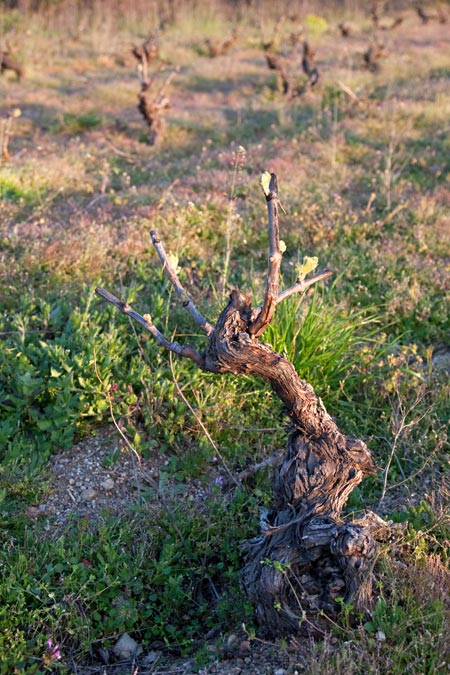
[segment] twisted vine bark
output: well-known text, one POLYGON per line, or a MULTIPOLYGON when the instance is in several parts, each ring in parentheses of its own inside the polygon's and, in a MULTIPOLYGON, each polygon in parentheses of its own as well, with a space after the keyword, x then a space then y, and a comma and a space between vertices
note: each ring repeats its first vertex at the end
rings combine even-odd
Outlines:
POLYGON ((294 285, 279 292, 279 275, 284 244, 279 237, 277 176, 265 172, 262 183, 268 209, 269 233, 269 264, 264 298, 261 305, 252 308, 251 299, 236 289, 232 291, 228 303, 213 326, 200 312, 179 281, 156 231, 151 231, 151 238, 164 268, 181 302, 209 339, 205 348, 201 353, 192 347, 167 340, 156 327, 148 314, 141 316, 127 304, 101 288, 96 289, 99 295, 138 322, 152 334, 159 345, 195 362, 202 370, 218 374, 227 373, 253 375, 263 378, 283 402, 292 424, 286 454, 276 470, 273 489, 273 509, 264 518, 260 535, 245 543, 246 554, 242 583, 254 605, 262 633, 272 637, 309 629, 321 630, 324 614, 335 618, 343 601, 362 611, 369 607, 372 593, 372 569, 377 549, 375 542, 364 523, 346 523, 341 520, 341 511, 350 493, 375 467, 368 448, 361 440, 347 437, 341 432, 310 385, 299 377, 293 365, 286 358, 258 340, 272 320, 277 304, 286 298, 331 275, 328 269, 307 279, 299 277, 294 285))
POLYGON ((165 111, 171 107, 170 100, 165 93, 172 80, 179 69, 175 69, 168 74, 158 90, 156 90, 156 79, 163 65, 149 77, 148 68, 149 63, 157 58, 159 50, 155 37, 148 39, 141 47, 135 47, 132 51, 138 62, 138 75, 141 87, 141 90, 138 97, 138 109, 147 124, 149 128, 149 144, 153 145, 163 138, 166 128, 165 111))

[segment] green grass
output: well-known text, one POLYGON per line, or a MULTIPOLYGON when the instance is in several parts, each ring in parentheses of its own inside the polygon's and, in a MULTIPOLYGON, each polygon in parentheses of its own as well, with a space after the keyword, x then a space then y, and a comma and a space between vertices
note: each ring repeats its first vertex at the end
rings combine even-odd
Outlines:
POLYGON ((79 134, 96 128, 100 126, 102 122, 102 116, 96 111, 92 111, 81 114, 64 113, 61 119, 55 122, 51 129, 54 133, 63 132, 72 135, 79 134))
POLYGON ((87 521, 74 522, 58 540, 35 542, 36 532, 24 523, 8 522, 11 536, 19 534, 21 543, 7 542, 7 555, 2 561, 3 579, 1 591, 2 609, 0 614, 2 627, 7 625, 0 638, 0 672, 7 672, 12 662, 20 671, 31 672, 37 654, 45 655, 48 638, 59 645, 63 653, 88 651, 94 640, 106 638, 106 647, 117 633, 135 630, 144 642, 161 641, 171 648, 187 651, 191 643, 198 640, 204 630, 248 618, 249 609, 239 589, 238 578, 240 541, 249 535, 255 524, 256 501, 242 492, 225 501, 217 490, 202 509, 180 505, 155 517, 153 531, 149 531, 146 524, 151 514, 143 510, 137 514, 127 513, 127 524, 106 516, 102 525, 94 529, 87 526, 87 521), (240 605, 230 602, 229 595, 240 600, 240 605), (25 613, 28 617, 27 626, 22 622, 25 613), (232 527, 233 536, 226 536, 232 527))
MULTIPOLYGON (((307 254, 334 271, 333 280, 305 296, 282 303, 263 339, 292 360, 301 376, 311 383, 343 430, 367 440, 380 470, 350 495, 349 509, 377 507, 406 528, 396 541, 383 548, 376 570, 378 595, 372 615, 353 626, 346 608, 333 639, 309 645, 305 653, 310 673, 445 672, 445 632, 448 628, 448 523, 444 477, 448 467, 449 377, 433 354, 449 352, 448 268, 450 215, 447 116, 450 65, 442 44, 444 27, 431 23, 424 44, 417 44, 417 17, 411 10, 395 34, 401 61, 391 50, 375 78, 358 64, 367 42, 368 17, 354 15, 354 40, 341 49, 336 25, 343 18, 318 7, 303 19, 317 53, 320 85, 292 105, 283 100, 263 59, 258 19, 252 12, 205 9, 203 19, 181 10, 160 35, 162 55, 182 67, 168 93, 167 136, 153 148, 136 107, 139 84, 129 46, 145 38, 139 2, 124 18, 112 4, 106 17, 96 2, 87 14, 63 3, 34 15, 1 9, 0 26, 7 37, 26 36, 17 54, 28 74, 19 85, 13 77, 1 78, 2 114, 20 105, 9 142, 10 159, 0 164, 0 533, 0 673, 23 672, 31 675, 86 662, 90 649, 110 645, 126 630, 146 647, 156 640, 168 649, 204 658, 206 633, 231 634, 244 622, 253 637, 253 613, 239 590, 240 542, 258 531, 259 506, 270 506, 270 472, 262 470, 241 488, 223 497, 216 484, 218 452, 234 474, 286 447, 286 423, 281 405, 261 381, 201 373, 192 363, 174 359, 172 372, 167 354, 94 295, 95 285, 105 286, 151 318, 166 335, 202 348, 205 343, 175 300, 150 244, 148 231, 156 227, 170 252, 178 254, 181 280, 213 323, 234 284, 261 302, 267 265, 267 213, 258 182, 261 169, 277 172, 282 205, 281 236, 286 243, 282 274, 287 286, 299 261, 307 254), (95 523, 75 517, 56 535, 28 513, 51 491, 48 458, 111 424, 111 410, 139 456, 160 466, 159 496, 154 484, 122 520, 105 511, 95 523), (213 61, 203 54, 204 38, 230 34, 235 21, 239 38, 229 55, 213 61), (196 485, 209 495, 202 505, 180 498, 196 485), (49 638, 61 648, 61 663, 52 654, 49 638), (339 86, 339 81, 356 93, 356 102, 339 86), (176 394, 179 386, 192 409, 176 394)), ((287 17, 283 31, 286 37, 299 26, 287 17)), ((145 16, 157 27, 156 9, 145 16)), ((115 464, 114 448, 104 462, 115 464)))
POLYGON ((6 175, 4 176, 0 176, 0 199, 4 202, 12 202, 16 204, 25 205, 31 204, 37 200, 40 194, 34 190, 28 185, 19 180, 13 176, 6 175))

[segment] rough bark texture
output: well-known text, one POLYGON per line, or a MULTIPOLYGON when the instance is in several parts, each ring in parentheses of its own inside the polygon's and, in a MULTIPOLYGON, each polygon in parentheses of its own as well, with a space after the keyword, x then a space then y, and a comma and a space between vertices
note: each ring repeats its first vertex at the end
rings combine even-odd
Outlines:
POLYGON ((157 58, 159 53, 159 48, 156 42, 156 36, 149 38, 143 45, 133 48, 133 53, 138 62, 138 75, 141 86, 141 90, 138 97, 138 109, 147 124, 149 128, 149 144, 153 145, 159 142, 163 138, 166 128, 165 112, 170 106, 170 101, 165 92, 176 73, 178 68, 169 73, 158 89, 156 89, 157 76, 161 69, 161 67, 150 76, 148 70, 149 64, 157 58))
POLYGON ((141 114, 148 125, 149 129, 149 144, 153 145, 163 138, 166 128, 166 121, 164 117, 164 113, 170 106, 169 98, 163 97, 160 99, 153 99, 148 89, 143 88, 139 96, 138 110, 141 114))
POLYGON ((376 545, 370 534, 359 524, 343 524, 340 519, 340 512, 350 493, 375 467, 368 449, 362 441, 346 437, 341 433, 310 385, 299 378, 293 365, 283 356, 249 336, 252 313, 249 299, 236 290, 231 295, 228 305, 219 317, 204 354, 206 370, 217 373, 254 374, 266 380, 285 405, 294 427, 289 437, 287 453, 276 472, 273 495, 273 511, 268 516, 261 535, 247 544, 247 553, 243 576, 244 587, 255 606, 262 633, 273 636, 299 631, 303 621, 304 628, 319 627, 322 622, 315 619, 321 610, 334 617, 340 608, 335 598, 341 597, 359 610, 367 609, 371 595, 371 571, 376 553, 376 545))
POLYGON ((296 64, 297 55, 294 51, 289 57, 283 56, 275 52, 273 40, 264 44, 264 51, 267 64, 269 69, 275 71, 277 76, 277 89, 282 92, 288 100, 301 96, 310 88, 315 86, 319 80, 319 73, 317 68, 314 64, 314 53, 308 43, 304 42, 303 46, 302 69, 308 79, 302 83, 298 83, 298 68, 296 64))
POLYGON ((277 304, 290 295, 329 275, 327 270, 306 281, 300 276, 295 285, 279 293, 279 274, 283 247, 278 232, 278 200, 276 175, 264 173, 261 181, 268 206, 269 226, 269 265, 264 300, 260 306, 252 308, 251 300, 235 288, 232 293, 214 328, 197 309, 180 283, 156 232, 151 232, 152 242, 181 302, 208 338, 206 349, 200 353, 190 346, 168 341, 153 324, 149 315, 142 316, 104 289, 97 289, 101 296, 150 331, 159 345, 192 360, 203 370, 219 374, 227 373, 253 375, 263 378, 283 403, 292 423, 286 454, 275 471, 272 511, 264 516, 260 535, 244 544, 246 555, 242 583, 255 607, 262 634, 272 637, 305 631, 320 632, 326 623, 326 616, 336 618, 342 602, 351 603, 359 612, 369 608, 372 594, 372 569, 378 548, 364 523, 344 523, 339 516, 350 493, 375 467, 369 451, 362 441, 343 435, 310 385, 299 377, 294 367, 286 358, 258 340, 270 322, 277 304))

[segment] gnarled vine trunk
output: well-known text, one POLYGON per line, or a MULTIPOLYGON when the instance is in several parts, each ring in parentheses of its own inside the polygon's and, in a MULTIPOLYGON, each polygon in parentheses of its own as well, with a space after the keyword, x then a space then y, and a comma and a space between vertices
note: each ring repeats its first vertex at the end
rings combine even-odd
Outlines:
POLYGON ((330 275, 327 270, 308 279, 301 278, 291 287, 279 293, 279 274, 283 249, 278 230, 278 196, 276 175, 265 173, 261 183, 267 200, 269 221, 269 265, 264 301, 259 307, 252 308, 250 299, 238 290, 233 290, 228 303, 213 327, 201 314, 178 280, 157 233, 152 231, 151 238, 166 272, 184 306, 209 338, 205 350, 199 353, 191 346, 169 341, 158 330, 148 315, 142 316, 104 289, 96 289, 99 294, 152 333, 159 345, 193 360, 201 369, 218 374, 226 373, 253 375, 263 378, 283 402, 292 423, 286 454, 278 468, 274 479, 272 511, 265 516, 260 535, 245 543, 246 557, 243 572, 243 584, 255 608, 261 632, 270 637, 299 632, 304 628, 321 630, 324 615, 335 617, 340 608, 341 599, 361 611, 369 607, 372 593, 372 569, 376 554, 376 544, 363 523, 347 523, 340 519, 341 510, 350 493, 376 467, 364 442, 342 434, 309 384, 299 377, 294 367, 286 358, 258 340, 272 319, 277 304, 287 297, 330 275))

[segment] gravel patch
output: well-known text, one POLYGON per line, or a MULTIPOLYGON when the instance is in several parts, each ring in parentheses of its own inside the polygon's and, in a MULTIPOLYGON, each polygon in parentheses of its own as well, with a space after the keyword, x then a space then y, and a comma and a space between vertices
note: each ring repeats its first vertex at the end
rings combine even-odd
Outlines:
POLYGON ((72 516, 96 520, 104 512, 114 515, 119 515, 130 506, 139 502, 142 489, 158 479, 160 466, 164 461, 147 460, 135 457, 130 449, 124 446, 115 429, 106 428, 96 435, 80 442, 69 449, 53 455, 49 461, 47 478, 48 486, 48 496, 40 505, 31 507, 27 511, 30 516, 35 517, 44 516, 49 518, 45 528, 51 530, 63 527, 72 516))
MULTIPOLYGON (((112 663, 86 665, 77 669, 77 675, 122 675, 129 672, 138 675, 277 675, 299 675, 306 672, 311 655, 311 644, 306 640, 303 646, 296 641, 289 645, 263 642, 259 640, 248 640, 246 636, 230 635, 223 649, 210 645, 210 662, 206 665, 200 665, 195 658, 174 658, 161 651, 151 650, 136 657, 112 663)), ((338 647, 338 639, 334 637, 327 647, 329 655, 338 647)), ((103 659, 108 660, 109 656, 105 651, 103 659)))

